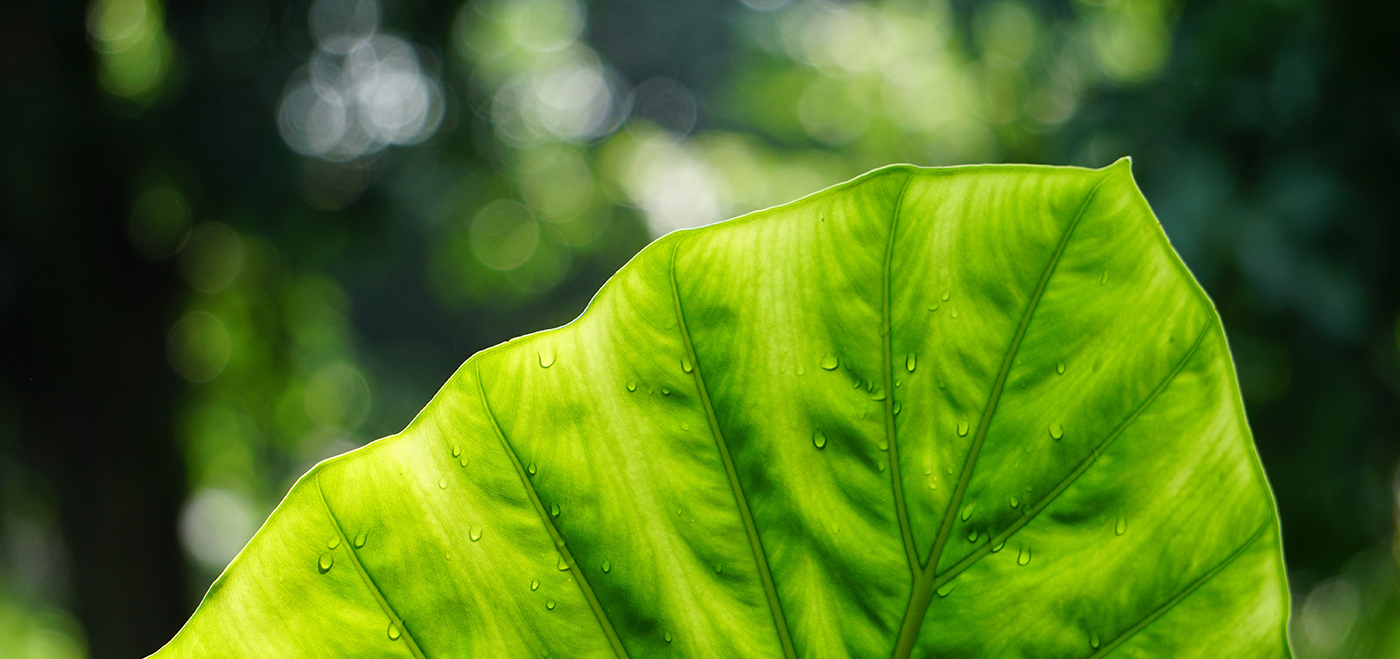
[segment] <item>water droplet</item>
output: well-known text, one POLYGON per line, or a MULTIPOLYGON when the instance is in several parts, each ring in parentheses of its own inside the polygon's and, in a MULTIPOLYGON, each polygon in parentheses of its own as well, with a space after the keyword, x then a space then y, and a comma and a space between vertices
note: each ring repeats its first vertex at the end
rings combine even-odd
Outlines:
POLYGON ((820 367, 827 371, 835 370, 839 365, 839 359, 835 354, 827 353, 821 359, 819 363, 820 367))
POLYGON ((902 403, 899 401, 894 402, 892 410, 893 414, 898 415, 902 408, 902 403))
POLYGON ((327 548, 333 550, 339 547, 341 543, 341 537, 337 534, 329 539, 327 543, 327 548))
POLYGON ((950 317, 955 319, 958 318, 959 314, 957 310, 955 309, 954 309, 950 311, 950 317))
POLYGON ((548 348, 538 353, 539 365, 543 368, 550 368, 555 362, 555 352, 551 349, 548 348))
POLYGON ((1011 508, 1015 508, 1019 506, 1019 501, 1015 496, 1009 498, 1009 503, 1011 508))
POLYGON ((601 568, 604 573, 610 573, 612 566, 610 560, 604 560, 601 564, 601 568))
POLYGON ((972 517, 972 513, 977 512, 977 503, 970 503, 962 507, 962 512, 957 514, 960 518, 965 522, 972 517))
POLYGON ((974 529, 969 532, 968 537, 969 542, 976 542, 979 536, 978 531, 974 529))
POLYGON ((950 298, 950 293, 946 290, 941 293, 940 299, 943 301, 948 301, 950 298))
POLYGON ((805 375, 805 365, 798 365, 796 369, 796 375, 801 376, 805 375))
POLYGON ((1020 548, 1017 560, 1018 565, 1025 566, 1031 561, 1031 549, 1027 546, 1020 548))
POLYGON ((360 531, 354 539, 353 544, 355 548, 360 548, 364 546, 367 538, 367 531, 360 531))
POLYGON ((480 541, 483 531, 483 527, 473 526, 469 528, 469 537, 472 542, 480 541))
POLYGON ((546 606, 547 610, 553 610, 556 606, 555 600, 550 599, 546 601, 546 606))
POLYGON ((450 552, 445 554, 445 560, 450 561, 452 557, 451 553, 450 552))
POLYGON ((1048 429, 1050 436, 1057 441, 1063 437, 1063 428, 1059 422, 1051 423, 1048 429))
POLYGON ((715 572, 718 574, 722 574, 723 570, 723 568, 722 564, 717 564, 713 567, 715 567, 715 572))
POLYGON ((969 430, 969 426, 967 422, 959 422, 957 426, 957 434, 960 436, 966 436, 969 430))
POLYGON ((452 448, 452 457, 459 457, 461 454, 461 450, 459 445, 454 444, 452 448))
POLYGON ((637 388, 637 382, 634 380, 629 380, 626 385, 626 387, 629 392, 635 392, 637 388))
POLYGON ((681 424, 681 430, 690 430, 690 422, 688 421, 682 421, 681 424))
POLYGON ((680 362, 682 370, 686 373, 690 373, 693 372, 693 365, 690 360, 688 355, 681 358, 680 362))
POLYGON ((853 379, 852 383, 852 387, 857 389, 861 387, 861 382, 859 378, 858 377, 853 379))
POLYGON ((939 597, 947 597, 956 587, 955 581, 949 581, 937 589, 936 592, 939 597))
POLYGON ((897 378, 894 381, 894 387, 898 387, 902 386, 901 380, 897 378))
POLYGON ((328 552, 325 552, 320 555, 318 562, 318 571, 323 574, 329 571, 333 566, 334 562, 334 558, 332 554, 328 552))
POLYGON ((1121 536, 1126 532, 1127 526, 1126 516, 1120 514, 1117 519, 1115 529, 1115 534, 1121 536))
POLYGON ((663 395, 669 396, 671 394, 671 390, 667 387, 662 387, 661 391, 662 391, 663 395))
POLYGON ((937 490, 938 488, 937 482, 933 480, 929 480, 928 485, 928 487, 932 490, 937 490))
POLYGON ((560 571, 569 571, 570 567, 568 563, 565 559, 562 554, 557 558, 556 568, 560 571))
POLYGON ((827 443, 827 438, 823 432, 819 429, 814 431, 812 439, 814 446, 818 449, 823 449, 827 443))
POLYGON ((528 465, 527 470, 528 474, 532 476, 537 473, 537 468, 536 463, 533 461, 528 465))
POLYGON ((945 382, 941 380, 937 380, 937 385, 939 389, 946 389, 946 384, 945 382))
POLYGON ((871 380, 867 382, 866 387, 867 392, 873 392, 874 390, 874 385, 875 387, 873 380, 871 380))
POLYGON ((532 579, 530 585, 530 591, 535 591, 539 589, 540 583, 538 579, 532 579))
POLYGON ((886 469, 886 465, 883 461, 878 464, 878 471, 882 472, 883 473, 886 469))
POLYGON ((447 488, 448 484, 445 478, 441 478, 438 482, 439 488, 444 490, 447 488))
POLYGON ((395 624, 391 623, 388 625, 387 632, 388 638, 391 640, 398 640, 401 635, 401 631, 395 624))
POLYGON ((561 511, 560 507, 559 507, 558 503, 551 503, 551 512, 552 516, 558 517, 560 515, 561 511))
POLYGON ((1105 269, 1102 273, 1100 283, 1102 285, 1106 284, 1108 276, 1107 277, 1107 272, 1105 269))
POLYGON ((991 552, 994 553, 999 552, 1005 545, 1005 539, 991 547, 991 552))
POLYGON ((673 635, 669 631, 664 632, 663 637, 666 643, 671 643, 673 640, 673 635))
POLYGON ((1057 362, 1056 367, 1056 372, 1062 375, 1065 371, 1065 364, 1062 362, 1057 362))
POLYGON ((877 401, 882 401, 886 399, 886 393, 882 390, 872 394, 871 399, 877 401))
POLYGON ((889 447, 887 440, 883 439, 878 441, 878 446, 881 451, 888 451, 889 447))
POLYGON ((914 372, 916 368, 917 364, 917 357, 915 353, 909 353, 906 358, 906 369, 910 372, 914 372))
POLYGON ((928 311, 933 312, 937 311, 940 305, 936 303, 932 306, 928 307, 928 311))
POLYGON ((460 467, 465 467, 469 465, 470 461, 468 457, 462 456, 459 461, 460 467))
POLYGON ((1100 639, 1097 633, 1091 633, 1090 638, 1090 642, 1091 648, 1096 649, 1100 648, 1100 639))

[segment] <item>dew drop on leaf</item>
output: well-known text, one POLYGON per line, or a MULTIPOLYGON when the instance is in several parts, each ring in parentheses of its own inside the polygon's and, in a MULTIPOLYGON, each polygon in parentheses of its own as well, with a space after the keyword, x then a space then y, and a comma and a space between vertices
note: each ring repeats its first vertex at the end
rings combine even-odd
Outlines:
POLYGON ((444 490, 447 488, 448 484, 445 478, 441 478, 438 482, 438 487, 444 490))
POLYGON ((979 536, 978 531, 974 529, 969 532, 968 537, 969 542, 976 542, 979 536))
POLYGON ((626 387, 629 392, 635 392, 637 388, 637 382, 634 380, 629 380, 626 385, 626 387))
POLYGON ((691 430, 691 425, 687 422, 683 422, 681 426, 682 431, 687 431, 691 430))
POLYGON ((1015 496, 1009 498, 1009 503, 1011 508, 1015 508, 1019 506, 1019 501, 1015 496))
POLYGON ((528 465, 527 470, 528 474, 532 476, 537 473, 537 469, 536 465, 534 461, 533 461, 528 465))
POLYGON ((462 456, 459 461, 460 467, 465 467, 469 465, 470 461, 466 456, 462 456))
POLYGON ((662 391, 663 395, 669 396, 671 394, 671 390, 670 389, 666 387, 662 387, 661 391, 662 391))
POLYGON ((993 553, 999 552, 1005 545, 1005 539, 991 547, 990 551, 993 553))
POLYGON ((663 637, 666 643, 671 643, 673 640, 672 634, 668 631, 663 633, 663 637))
POLYGON ((1050 436, 1057 441, 1063 437, 1063 428, 1059 422, 1051 423, 1048 429, 1050 436))
POLYGON ((902 405, 900 401, 894 402, 892 410, 893 414, 898 415, 902 409, 902 405))
POLYGON ((561 513, 560 506, 556 503, 552 503, 550 511, 552 516, 558 517, 561 513))
POLYGON ((878 471, 882 472, 883 473, 886 469, 886 465, 883 461, 878 464, 878 471))
POLYGON ((804 365, 799 364, 795 369, 796 375, 800 376, 804 376, 806 371, 804 365))
POLYGON ((878 446, 881 451, 888 451, 889 447, 887 440, 882 439, 878 441, 878 446))
POLYGON ((555 600, 550 599, 546 601, 546 606, 547 610, 553 610, 556 606, 555 600))
POLYGON ((333 550, 339 547, 341 543, 341 539, 338 534, 333 536, 328 540, 327 544, 327 548, 333 550))
POLYGON ((355 536, 353 543, 355 548, 362 548, 365 544, 367 537, 367 531, 361 531, 355 536))
POLYGON ((685 356, 681 358, 680 362, 682 370, 686 373, 690 373, 693 372, 693 365, 688 356, 685 356))
POLYGON ((817 449, 823 449, 827 443, 827 438, 823 432, 819 429, 818 429, 813 432, 812 442, 817 449))
POLYGON ((390 640, 398 640, 401 636, 401 632, 397 625, 390 623, 387 629, 387 635, 390 640))
POLYGON ((1031 549, 1027 546, 1021 548, 1017 560, 1018 565, 1025 566, 1031 561, 1031 549))
POLYGON ((328 552, 325 552, 320 555, 318 562, 318 569, 320 573, 325 574, 333 567, 334 562, 334 558, 332 554, 328 552))
POLYGON ((959 422, 957 428, 957 434, 960 436, 966 436, 969 430, 969 426, 967 422, 959 422))
POLYGON ((1056 366, 1056 370, 1057 374, 1064 374, 1065 370, 1065 364, 1062 362, 1057 362, 1056 366))
POLYGON ((914 372, 916 368, 917 364, 917 357, 915 353, 909 353, 906 358, 906 364, 905 364, 907 371, 914 372))
POLYGON ((839 365, 839 359, 834 353, 826 353, 821 359, 819 363, 820 367, 827 371, 835 370, 839 365))
POLYGON ((960 518, 962 521, 966 521, 970 519, 975 511, 976 503, 969 503, 964 505, 960 513, 960 518))
POLYGON ((459 445, 454 444, 452 448, 452 457, 459 457, 461 454, 461 450, 459 445))
POLYGON ((1120 514, 1117 519, 1115 529, 1115 534, 1120 536, 1125 534, 1127 527, 1126 517, 1120 514))
POLYGON ((538 579, 532 579, 530 585, 530 591, 534 591, 538 590, 540 583, 538 579))
POLYGON ((1090 644, 1091 648, 1096 649, 1100 648, 1100 639, 1097 633, 1091 633, 1090 638, 1090 644))
POLYGON ((1101 276, 1100 283, 1102 285, 1106 284, 1108 278, 1106 269, 1105 271, 1104 269, 1101 276))
POLYGON ((886 394, 883 390, 878 392, 873 393, 871 397, 873 401, 882 401, 886 399, 886 394))
POLYGON ((937 380, 937 385, 939 389, 946 389, 946 384, 945 382, 941 380, 937 380))
POLYGON ((570 567, 568 563, 565 559, 561 554, 557 560, 556 568, 560 571, 569 571, 570 567))
POLYGON ((947 290, 943 291, 940 297, 941 301, 948 301, 950 298, 950 294, 947 290))
POLYGON ((956 586, 954 581, 949 581, 938 588, 936 592, 939 597, 946 597, 954 590, 956 586))
POLYGON ((715 567, 715 572, 718 574, 722 574, 723 570, 723 568, 722 564, 717 564, 713 567, 715 567))
POLYGON ((469 528, 469 537, 472 542, 480 541, 484 529, 480 527, 473 526, 469 528))
POLYGON ((950 311, 950 317, 954 319, 958 318, 959 315, 958 310, 954 309, 950 311))
POLYGON ((601 568, 604 573, 610 573, 612 566, 610 560, 604 560, 601 564, 601 568))
POLYGON ((555 352, 551 349, 546 349, 538 352, 539 364, 542 368, 550 368, 555 362, 555 352))

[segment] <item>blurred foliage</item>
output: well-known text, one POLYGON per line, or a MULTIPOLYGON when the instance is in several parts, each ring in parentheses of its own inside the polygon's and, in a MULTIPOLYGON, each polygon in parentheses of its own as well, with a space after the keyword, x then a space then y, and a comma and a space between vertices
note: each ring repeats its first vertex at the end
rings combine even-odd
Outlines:
POLYGON ((880 165, 1020 161, 1101 166, 1126 153, 1173 243, 1221 307, 1258 444, 1279 500, 1295 598, 1294 636, 1299 657, 1389 657, 1400 651, 1396 519, 1400 379, 1397 205, 1392 189, 1400 130, 1396 7, 1381 2, 1121 0, 761 0, 648 3, 637 0, 473 0, 465 4, 391 0, 215 0, 166 6, 156 0, 32 1, 0 8, 0 128, 6 147, 0 155, 0 331, 7 371, 0 383, 0 628, 31 656, 132 656, 162 643, 299 474, 320 459, 401 429, 464 358, 489 344, 572 319, 600 284, 653 237, 790 200, 880 165), (121 579, 148 581, 138 594, 121 579))

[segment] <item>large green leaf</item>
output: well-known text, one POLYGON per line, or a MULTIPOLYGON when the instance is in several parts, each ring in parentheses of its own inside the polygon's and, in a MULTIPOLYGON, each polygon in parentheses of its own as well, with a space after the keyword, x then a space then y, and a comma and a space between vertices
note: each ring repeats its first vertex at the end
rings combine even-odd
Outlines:
POLYGON ((885 168, 791 204, 656 241, 613 277, 578 320, 562 328, 523 337, 471 357, 404 432, 323 463, 306 475, 208 593, 197 613, 160 656, 637 657, 1286 657, 1287 595, 1276 512, 1246 424, 1223 331, 1210 302, 1177 258, 1122 161, 1103 170, 1022 166, 885 168))

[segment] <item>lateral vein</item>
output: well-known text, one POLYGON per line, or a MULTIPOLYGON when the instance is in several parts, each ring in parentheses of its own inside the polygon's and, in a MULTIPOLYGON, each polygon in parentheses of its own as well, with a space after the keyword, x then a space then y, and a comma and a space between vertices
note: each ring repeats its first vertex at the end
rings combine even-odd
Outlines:
POLYGON ((911 653, 933 592, 933 578, 953 525, 954 517, 961 504, 1012 365, 1033 315, 1048 283, 1074 231, 1097 192, 1108 179, 1106 174, 1088 193, 1058 243, 1034 290, 1006 352, 979 424, 957 485, 944 516, 928 560, 915 582, 893 654, 893 659, 908 659, 911 653))
POLYGON ((401 637, 415 659, 426 659, 407 626, 387 601, 382 591, 365 569, 358 558, 356 549, 327 502, 318 472, 316 476, 316 483, 319 496, 325 510, 336 529, 341 546, 345 547, 352 565, 391 622, 401 631, 401 637))
POLYGON ((896 514, 906 555, 909 563, 911 580, 917 579, 921 565, 914 541, 905 498, 900 465, 894 410, 895 394, 893 382, 893 372, 891 304, 891 268, 898 218, 904 197, 914 176, 911 172, 900 189, 890 221, 890 231, 883 263, 883 298, 881 331, 883 346, 883 372, 885 393, 884 405, 888 455, 896 514))
POLYGON ((525 468, 501 429, 484 391, 484 385, 478 364, 476 368, 476 379, 482 403, 497 437, 510 460, 537 514, 551 538, 557 550, 572 572, 576 582, 598 621, 607 640, 619 659, 630 659, 627 652, 591 587, 560 533, 551 520, 530 480, 525 468))
POLYGON ((1219 563, 1186 586, 1180 591, 1131 627, 1090 655, 1089 659, 1099 659, 1108 654, 1163 615, 1209 580, 1218 574, 1231 564, 1261 537, 1268 527, 1271 520, 1267 518, 1255 532, 1236 549, 1219 563))
POLYGON ((796 659, 796 653, 772 576, 765 552, 734 464, 721 430, 703 378, 701 364, 695 352, 687 327, 678 291, 675 274, 675 263, 679 246, 673 248, 669 274, 671 290, 680 334, 691 366, 691 370, 722 462, 746 532, 784 654, 785 659, 796 659))
POLYGON ((1016 532, 1033 520, 1097 461, 1107 449, 1167 388, 1175 379, 1195 353, 1212 326, 1208 323, 1201 331, 1193 344, 1158 386, 1073 470, 1033 506, 1028 507, 1023 515, 964 559, 936 577, 932 585, 935 590, 947 583, 990 553, 992 548, 1007 540, 1016 532))

